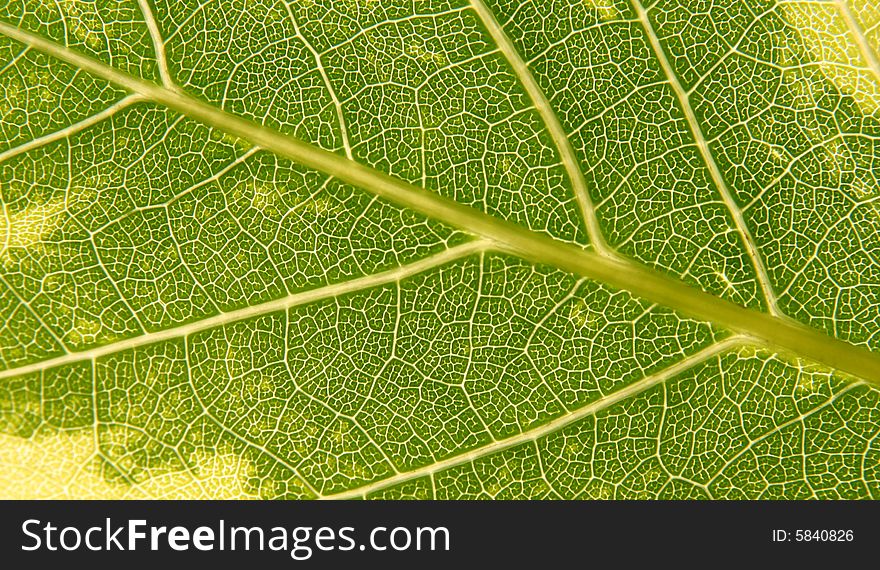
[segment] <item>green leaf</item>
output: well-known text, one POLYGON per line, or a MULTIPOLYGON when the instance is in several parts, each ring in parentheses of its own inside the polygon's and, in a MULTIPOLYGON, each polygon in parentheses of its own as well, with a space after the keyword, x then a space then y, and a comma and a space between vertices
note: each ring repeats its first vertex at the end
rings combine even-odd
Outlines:
POLYGON ((240 0, 0 0, 0 494, 5 497, 535 498, 880 498, 880 9, 870 0, 808 2, 639 0, 508 1, 240 0))

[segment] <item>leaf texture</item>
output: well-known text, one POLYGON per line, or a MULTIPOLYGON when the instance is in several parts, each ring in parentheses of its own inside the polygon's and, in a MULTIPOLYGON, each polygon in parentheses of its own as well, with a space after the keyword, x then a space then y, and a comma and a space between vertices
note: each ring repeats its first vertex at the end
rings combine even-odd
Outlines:
POLYGON ((498 0, 442 1, 304 0, 0 0, 0 493, 5 497, 99 498, 880 498, 880 168, 880 8, 871 0, 784 1, 498 0))

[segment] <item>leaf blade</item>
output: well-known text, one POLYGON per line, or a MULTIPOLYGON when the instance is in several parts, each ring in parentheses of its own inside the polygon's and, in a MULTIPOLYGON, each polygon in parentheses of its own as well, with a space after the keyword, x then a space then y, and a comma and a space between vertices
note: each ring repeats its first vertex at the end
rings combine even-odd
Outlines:
MULTIPOLYGON (((89 448, 100 460, 87 470, 113 485, 104 490, 114 493, 127 486, 131 491, 166 496, 198 489, 202 496, 225 492, 262 497, 360 494, 396 489, 433 496, 467 496, 474 482, 492 497, 604 495, 616 487, 618 496, 756 496, 757 493, 830 497, 827 482, 807 458, 795 476, 773 477, 769 487, 759 481, 779 470, 753 451, 804 434, 813 416, 829 426, 826 412, 838 397, 853 405, 849 395, 874 392, 841 375, 832 383, 841 390, 820 403, 753 436, 725 426, 729 418, 740 417, 744 426, 755 419, 741 401, 740 410, 722 402, 707 415, 723 437, 724 454, 663 455, 655 462, 639 459, 638 452, 615 460, 633 471, 623 479, 609 473, 580 489, 551 476, 554 469, 535 441, 565 431, 572 418, 591 417, 616 403, 641 410, 640 387, 662 389, 661 424, 689 425, 677 438, 710 437, 694 425, 702 413, 700 378, 680 383, 661 370, 681 371, 698 354, 711 357, 746 342, 802 352, 842 370, 873 378, 878 359, 871 353, 790 321, 756 311, 747 280, 731 280, 726 269, 719 274, 728 281, 722 290, 688 274, 701 262, 695 258, 685 271, 672 271, 685 280, 752 308, 737 306, 608 251, 604 255, 565 242, 573 236, 519 214, 515 203, 499 204, 497 195, 484 194, 482 205, 474 209, 474 193, 462 193, 458 178, 445 189, 428 176, 425 148, 435 143, 423 128, 421 144, 421 189, 394 162, 375 161, 396 131, 382 110, 337 97, 333 81, 343 53, 315 34, 310 5, 302 9, 304 25, 299 25, 290 4, 278 16, 308 45, 342 132, 346 130, 345 115, 358 107, 368 115, 377 114, 380 131, 354 129, 349 144, 314 145, 228 112, 225 95, 244 85, 233 76, 223 83, 223 105, 207 90, 206 100, 180 93, 170 80, 191 64, 178 58, 186 22, 164 40, 158 28, 168 26, 170 8, 159 4, 155 22, 144 21, 157 56, 167 44, 171 57, 157 77, 164 85, 147 82, 59 45, 43 45, 103 78, 123 82, 161 105, 141 104, 125 117, 161 117, 167 133, 147 145, 123 187, 132 192, 135 206, 147 199, 144 212, 116 205, 93 222, 83 215, 89 209, 59 208, 32 191, 11 202, 8 236, 22 242, 24 220, 39 247, 63 235, 89 244, 122 313, 127 313, 146 331, 121 340, 92 335, 74 340, 78 352, 65 361, 19 352, 0 375, 8 383, 0 397, 5 432, 19 433, 28 443, 6 440, 3 449, 36 454, 30 444, 38 440, 91 463, 74 450, 89 441, 58 435, 90 430, 53 412, 53 400, 84 413, 91 409, 95 445, 89 448), (462 240, 453 230, 409 234, 406 239, 376 244, 364 234, 348 235, 352 255, 339 263, 332 257, 346 251, 338 246, 269 251, 268 265, 257 245, 279 239, 280 226, 265 225, 278 205, 263 181, 276 182, 280 161, 261 146, 403 205, 374 226, 382 234, 412 209, 487 241, 462 240), (229 152, 210 170, 182 170, 194 175, 166 186, 154 174, 165 167, 155 157, 180 152, 164 140, 168 135, 222 140, 229 152), (45 412, 37 412, 21 380, 32 375, 50 398, 45 412), (97 361, 93 378, 85 382, 53 380, 89 360, 97 361), (707 322, 697 324, 644 303, 657 301, 707 322), (586 293, 598 284, 584 276, 639 295, 586 293), (436 317, 420 308, 424 291, 439 293, 436 317), (94 238, 55 223, 69 213, 94 238), (277 265, 286 259, 318 271, 304 276, 277 265), (161 393, 171 369, 190 381, 161 393), (395 252, 378 265, 357 250, 395 252), (213 313, 198 313, 196 289, 213 305, 213 313), (193 224, 189 211, 211 211, 220 216, 193 224), (183 182, 183 193, 163 205, 163 194, 183 182), (194 122, 160 106, 183 113, 213 127, 202 131, 194 122), (147 283, 151 271, 164 271, 158 288, 147 283), (533 266, 493 252, 501 249, 532 262, 533 266), (727 336, 727 328, 750 336, 748 341, 727 336), (676 405, 672 389, 691 394, 676 405), (497 455, 486 441, 507 442, 497 455), (464 372, 459 386, 443 377, 464 372), (722 326, 706 337, 708 322, 722 326), (91 405, 81 397, 91 391, 96 399, 91 405), (363 137, 378 133, 378 146, 363 137), (684 474, 704 461, 703 471, 684 474), (396 255, 402 246, 415 255, 396 255), (235 180, 251 185, 236 190, 235 180)), ((512 107, 524 117, 541 116, 562 163, 553 165, 554 151, 528 167, 567 172, 554 191, 585 180, 575 159, 591 168, 576 128, 568 136, 561 125, 571 119, 540 67, 540 57, 521 55, 490 12, 489 32, 517 73, 485 66, 498 64, 493 50, 476 49, 473 60, 449 61, 447 33, 457 25, 472 31, 482 3, 473 12, 462 7, 434 7, 414 17, 394 6, 359 13, 355 27, 372 22, 354 35, 368 44, 398 32, 420 30, 422 43, 412 44, 401 53, 414 62, 404 82, 490 71, 496 91, 517 99, 525 89, 538 113, 520 102, 512 107), (400 21, 385 18, 395 9, 400 21)), ((827 413, 845 418, 832 438, 815 434, 817 456, 833 462, 851 497, 874 494, 870 470, 860 469, 834 455, 867 457, 866 436, 877 421, 837 410, 827 413)), ((770 393, 783 398, 789 385, 775 382, 775 374, 794 382, 795 402, 825 393, 827 371, 803 373, 808 366, 791 354, 752 359, 745 382, 722 388, 770 393)), ((310 211, 311 223, 336 227, 331 235, 355 226, 332 202, 340 191, 328 177, 306 203, 296 203, 282 220, 293 220, 310 211)), ((694 81, 682 65, 682 56, 668 37, 667 20, 656 19, 655 51, 671 50, 665 74, 672 77, 683 69, 683 80, 694 81)), ((34 315, 51 334, 64 306, 33 302, 34 315)), ((716 134, 699 97, 688 115, 692 128, 716 134)), ((100 120, 83 128, 117 137, 127 128, 113 117, 107 129, 100 120)), ((715 381, 738 370, 736 362, 700 369, 715 381)), ((24 344, 34 324, 23 320, 8 342, 24 344)), ((592 224, 595 235, 605 218, 611 194, 600 202, 592 224)), ((644 227, 673 217, 639 212, 632 215, 644 227)), ((589 5, 601 20, 616 20, 615 6, 589 5)), ((43 277, 43 288, 79 293, 50 275, 43 277)), ((31 286, 8 264, 11 292, 31 286)), ((676 268, 660 255, 647 260, 662 269, 676 268)), ((65 131, 44 141, 47 147, 69 140, 65 131)), ((716 178, 730 175, 725 155, 717 166, 716 178)), ((579 478, 600 465, 576 462, 579 478)), ((549 148, 545 143, 520 147, 520 154, 549 148)), ((206 146, 183 152, 182 156, 207 156, 206 146)), ((9 310, 32 308, 23 296, 9 310)), ((519 123, 528 137, 537 136, 528 121, 519 123)), ((37 143, 17 153, 30 160, 37 143)), ((382 200, 369 200, 368 209, 386 208, 382 200)), ((367 86, 385 102, 390 92, 367 86)), ((712 219, 712 209, 698 204, 700 214, 712 219)), ((286 230, 309 235, 308 224, 286 230)), ((214 14, 235 14, 240 7, 222 8, 214 14)), ((751 224, 750 204, 739 224, 751 224)), ((508 11, 504 26, 519 26, 508 11)), ((613 242, 626 252, 628 239, 613 242)), ((541 12, 548 23, 557 12, 541 12)), ((738 180, 730 185, 737 193, 743 188, 738 180)), ((387 55, 397 62, 397 45, 387 55)), ((492 112, 488 107, 475 108, 476 114, 492 112)), ((20 30, 32 42, 43 40, 20 30)))

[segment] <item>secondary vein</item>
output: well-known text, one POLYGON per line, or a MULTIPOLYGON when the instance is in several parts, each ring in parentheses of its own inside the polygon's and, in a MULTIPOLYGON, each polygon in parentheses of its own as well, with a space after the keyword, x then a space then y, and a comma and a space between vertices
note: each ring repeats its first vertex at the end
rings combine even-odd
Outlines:
POLYGON ((508 61, 532 102, 559 152, 562 163, 571 182, 575 196, 580 208, 591 244, 601 253, 610 255, 614 252, 606 245, 593 204, 586 186, 586 182, 571 143, 552 107, 523 59, 490 9, 480 0, 470 0, 471 5, 477 14, 501 52, 508 61))
POLYGON ((617 403, 644 392, 682 372, 709 360, 736 346, 743 344, 743 338, 731 337, 711 345, 654 374, 646 377, 574 411, 559 417, 535 428, 524 431, 516 435, 490 443, 465 453, 381 480, 374 483, 322 497, 328 499, 346 499, 364 496, 372 492, 424 476, 430 475, 530 441, 535 441, 541 437, 560 430, 580 420, 593 415, 617 403))
POLYGON ((857 18, 848 5, 846 0, 835 0, 840 13, 845 21, 846 25, 857 44, 860 52, 868 67, 874 75, 877 80, 880 80, 880 62, 874 50, 870 44, 857 18))
POLYGON ((33 139, 0 153, 0 164, 29 151, 75 135, 90 127, 107 119, 142 99, 140 95, 134 94, 126 97, 101 111, 68 126, 33 139))
POLYGON ((219 314, 197 321, 117 341, 79 352, 70 352, 64 355, 26 365, 0 371, 0 380, 71 363, 100 358, 120 351, 187 336, 216 327, 330 298, 396 282, 406 278, 457 260, 486 249, 487 243, 477 240, 453 247, 436 254, 390 270, 318 288, 295 293, 281 298, 219 314))
POLYGON ((163 40, 148 0, 138 0, 139 7, 141 11, 152 41, 158 68, 163 85, 170 89, 174 89, 175 85, 168 66, 164 40, 163 40))
POLYGON ((733 219, 734 225, 742 241, 756 274, 756 278, 767 304, 770 313, 777 316, 781 315, 777 305, 777 300, 765 266, 753 237, 745 221, 741 210, 734 199, 720 170, 715 161, 690 102, 688 94, 680 83, 653 28, 646 11, 638 0, 632 0, 632 4, 652 49, 677 100, 693 135, 697 148, 714 184, 733 219))

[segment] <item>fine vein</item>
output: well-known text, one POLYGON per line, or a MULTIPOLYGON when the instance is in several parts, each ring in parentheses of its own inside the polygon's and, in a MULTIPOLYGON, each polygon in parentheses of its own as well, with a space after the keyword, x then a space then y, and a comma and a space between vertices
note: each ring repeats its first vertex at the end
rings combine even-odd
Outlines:
POLYGON ((802 423, 808 418, 822 412, 824 409, 849 392, 864 385, 859 382, 853 382, 845 385, 840 391, 833 394, 823 402, 817 405, 806 412, 798 415, 772 428, 754 439, 750 439, 749 443, 722 465, 717 474, 708 481, 707 485, 711 485, 720 475, 726 472, 729 467, 752 450, 755 446, 790 427, 797 424, 802 423))
POLYGON ((488 240, 496 247, 510 252, 534 263, 547 264, 630 292, 649 301, 675 309, 682 315, 714 323, 729 330, 746 335, 775 349, 810 358, 838 370, 880 385, 880 357, 866 349, 833 338, 824 333, 797 322, 742 307, 732 302, 714 296, 637 262, 599 254, 555 239, 485 213, 303 141, 226 112, 187 94, 141 80, 39 36, 0 21, 0 33, 84 70, 178 112, 243 139, 276 154, 333 176, 341 181, 363 189, 389 201, 488 240))

